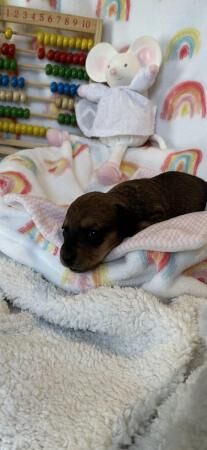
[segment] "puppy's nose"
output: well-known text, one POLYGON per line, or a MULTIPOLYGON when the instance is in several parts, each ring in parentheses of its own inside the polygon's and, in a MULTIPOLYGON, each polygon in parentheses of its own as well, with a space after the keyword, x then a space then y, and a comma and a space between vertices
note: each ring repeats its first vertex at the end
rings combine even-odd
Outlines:
POLYGON ((117 74, 117 70, 115 68, 111 68, 110 71, 110 73, 112 76, 116 76, 117 74))
POLYGON ((67 267, 71 267, 69 266, 74 262, 74 258, 75 259, 73 254, 64 250, 64 249, 62 246, 60 253, 60 259, 62 264, 67 267))

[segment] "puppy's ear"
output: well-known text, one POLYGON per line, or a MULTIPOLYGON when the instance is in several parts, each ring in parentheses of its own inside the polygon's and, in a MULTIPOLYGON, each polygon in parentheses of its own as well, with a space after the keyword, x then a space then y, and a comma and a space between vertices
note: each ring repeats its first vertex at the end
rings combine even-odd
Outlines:
POLYGON ((116 209, 117 213, 117 225, 121 238, 131 237, 139 231, 139 229, 138 225, 141 221, 143 217, 143 213, 141 209, 141 207, 139 212, 134 210, 127 205, 123 203, 120 202, 115 204, 116 209))

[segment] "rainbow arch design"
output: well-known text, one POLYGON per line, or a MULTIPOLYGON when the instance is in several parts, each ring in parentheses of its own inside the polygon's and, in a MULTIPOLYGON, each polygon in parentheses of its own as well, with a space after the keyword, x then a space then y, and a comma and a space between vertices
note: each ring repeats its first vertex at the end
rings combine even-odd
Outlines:
POLYGON ((179 59, 181 60, 185 58, 192 58, 194 54, 198 53, 200 49, 201 45, 201 36, 199 31, 195 28, 185 28, 176 33, 170 41, 167 47, 165 56, 165 60, 172 60, 179 59))
POLYGON ((14 193, 23 194, 25 195, 32 191, 32 186, 30 182, 28 180, 25 175, 17 171, 6 171, 0 173, 0 195, 4 195, 8 193, 14 193))
POLYGON ((191 267, 184 272, 184 275, 189 276, 190 276, 205 284, 207 284, 207 259, 191 267))
POLYGON ((162 109, 160 117, 164 120, 171 120, 177 118, 178 116, 183 117, 189 117, 191 118, 195 115, 199 115, 203 118, 207 117, 206 116, 206 97, 204 89, 201 83, 196 81, 186 81, 178 84, 174 87, 170 91, 165 99, 162 109))
POLYGON ((122 21, 128 21, 129 19, 131 4, 131 0, 98 0, 96 10, 96 14, 98 17, 111 18, 122 21))
POLYGON ((187 150, 170 153, 165 160, 161 168, 162 171, 177 171, 184 172, 189 174, 196 175, 198 167, 202 160, 202 154, 201 150, 195 149, 191 149, 187 150))
POLYGON ((46 251, 54 256, 58 255, 59 249, 59 248, 54 244, 45 239, 44 237, 39 231, 32 220, 18 230, 21 234, 27 235, 30 239, 40 246, 41 249, 46 251))

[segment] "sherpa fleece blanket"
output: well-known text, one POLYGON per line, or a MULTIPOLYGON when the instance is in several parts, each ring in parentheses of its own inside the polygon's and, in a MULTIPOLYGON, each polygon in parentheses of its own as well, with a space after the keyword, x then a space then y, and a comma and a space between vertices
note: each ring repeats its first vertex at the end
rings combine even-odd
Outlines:
MULTIPOLYGON (((144 450, 167 450, 206 450, 207 426, 206 365, 202 364, 202 349, 198 324, 198 314, 205 301, 186 296, 176 299, 169 305, 162 304, 158 299, 140 289, 133 288, 99 288, 84 294, 70 295, 42 279, 41 275, 2 256, 0 262, 1 297, 0 302, 0 449, 5 450, 63 450, 144 450), (4 300, 4 296, 15 306, 27 311, 13 315, 4 300), (199 364, 200 369, 193 370, 199 364)), ((203 328, 207 329, 206 319, 203 328)))
MULTIPOLYGON (((78 292, 103 285, 118 285, 141 286, 147 291, 166 298, 189 293, 193 295, 207 297, 207 211, 186 215, 153 226, 125 241, 110 253, 105 262, 92 272, 77 274, 62 266, 59 259, 59 251, 63 240, 61 228, 68 205, 78 196, 89 190, 102 190, 106 188, 98 185, 95 176, 95 169, 107 155, 107 148, 96 142, 86 140, 82 142, 74 136, 64 142, 60 148, 52 147, 21 151, 4 159, 0 164, 0 186, 1 190, 0 217, 0 250, 12 258, 35 269, 57 285, 70 292, 78 292)), ((129 149, 122 164, 123 180, 153 175, 162 171, 183 169, 182 161, 187 161, 187 171, 205 178, 207 171, 207 156, 198 150, 172 151, 165 149, 163 142, 159 140, 162 148, 148 146, 141 148, 129 149)))

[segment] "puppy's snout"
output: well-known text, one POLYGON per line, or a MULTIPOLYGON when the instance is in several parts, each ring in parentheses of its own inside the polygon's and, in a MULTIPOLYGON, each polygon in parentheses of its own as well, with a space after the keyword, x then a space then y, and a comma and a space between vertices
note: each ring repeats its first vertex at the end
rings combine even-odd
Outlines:
POLYGON ((60 252, 60 259, 62 264, 67 267, 70 267, 73 263, 75 259, 75 257, 73 253, 69 251, 66 251, 65 247, 63 246, 65 245, 63 245, 60 252))

